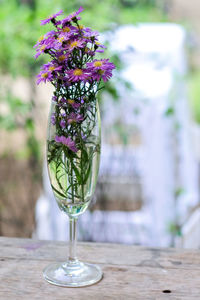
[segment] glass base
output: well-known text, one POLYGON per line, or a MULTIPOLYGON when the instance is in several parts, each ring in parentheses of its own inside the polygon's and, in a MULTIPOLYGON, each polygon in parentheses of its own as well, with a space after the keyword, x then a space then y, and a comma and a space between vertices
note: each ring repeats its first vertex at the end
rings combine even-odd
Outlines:
POLYGON ((80 261, 77 261, 73 262, 67 262, 55 263, 51 264, 44 269, 43 274, 44 278, 50 283, 55 285, 69 287, 81 287, 91 285, 101 280, 103 274, 99 266, 91 264, 79 262, 80 261))

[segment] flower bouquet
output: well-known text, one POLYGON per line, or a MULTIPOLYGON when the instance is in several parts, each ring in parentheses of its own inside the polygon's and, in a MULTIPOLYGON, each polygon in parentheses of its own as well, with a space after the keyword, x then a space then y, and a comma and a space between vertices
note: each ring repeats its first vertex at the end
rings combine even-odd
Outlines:
POLYGON ((94 265, 80 262, 76 256, 76 223, 78 216, 84 212, 87 208, 94 192, 98 174, 100 155, 100 118, 97 100, 97 92, 103 87, 102 83, 110 79, 112 75, 112 70, 116 67, 107 59, 95 59, 96 54, 104 52, 105 46, 98 42, 98 37, 99 33, 79 24, 80 17, 79 14, 84 10, 81 6, 79 10, 66 17, 61 20, 56 19, 64 12, 61 11, 41 21, 41 25, 52 24, 55 28, 40 38, 36 45, 36 53, 35 58, 39 57, 42 53, 49 55, 50 61, 42 66, 41 70, 37 78, 37 83, 45 82, 51 82, 54 87, 54 93, 52 99, 47 138, 47 161, 50 180, 52 189, 59 207, 63 211, 69 216, 70 224, 70 232, 69 253, 68 262, 56 263, 47 267, 44 271, 44 276, 46 280, 53 284, 65 286, 82 286, 92 284, 100 280, 103 275, 99 267, 94 265))

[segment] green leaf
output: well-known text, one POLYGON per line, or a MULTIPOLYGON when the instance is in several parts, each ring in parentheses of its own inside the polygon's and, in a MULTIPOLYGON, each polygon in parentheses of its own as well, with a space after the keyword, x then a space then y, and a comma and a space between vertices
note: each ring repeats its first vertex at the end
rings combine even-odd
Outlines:
POLYGON ((83 182, 83 184, 87 184, 86 183, 90 174, 91 168, 91 164, 90 162, 85 176, 83 182))
POLYGON ((83 165, 84 165, 88 163, 88 155, 87 151, 83 148, 81 151, 81 160, 83 165))
POLYGON ((164 115, 165 113, 165 116, 170 116, 174 115, 174 107, 170 107, 165 111, 164 115))
POLYGON ((34 131, 35 125, 34 127, 34 122, 32 118, 27 118, 25 122, 25 125, 26 129, 32 132, 34 131))
POLYGON ((75 173, 77 180, 79 184, 82 184, 82 178, 80 173, 78 169, 73 162, 73 160, 71 160, 71 165, 75 173))
POLYGON ((59 195, 62 197, 66 198, 66 195, 65 195, 60 192, 51 184, 52 189, 59 195))

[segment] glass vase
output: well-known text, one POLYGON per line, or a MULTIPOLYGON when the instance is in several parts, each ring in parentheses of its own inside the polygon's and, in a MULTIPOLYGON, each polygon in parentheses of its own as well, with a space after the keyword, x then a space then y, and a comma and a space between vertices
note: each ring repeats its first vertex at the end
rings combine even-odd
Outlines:
POLYGON ((102 272, 99 266, 92 264, 79 261, 76 255, 77 231, 77 220, 80 215, 85 212, 89 205, 96 186, 100 159, 101 132, 100 115, 97 100, 96 103, 85 120, 81 123, 70 123, 70 126, 74 125, 75 139, 80 148, 73 151, 70 150, 70 142, 67 148, 66 139, 56 144, 56 137, 61 129, 59 125, 51 119, 60 113, 60 109, 57 103, 52 102, 48 123, 47 144, 47 158, 48 172, 52 189, 59 208, 67 214, 69 218, 69 247, 68 259, 63 262, 56 262, 46 267, 43 272, 44 278, 50 283, 61 286, 74 287, 78 287, 90 285, 99 281, 102 277, 102 272))

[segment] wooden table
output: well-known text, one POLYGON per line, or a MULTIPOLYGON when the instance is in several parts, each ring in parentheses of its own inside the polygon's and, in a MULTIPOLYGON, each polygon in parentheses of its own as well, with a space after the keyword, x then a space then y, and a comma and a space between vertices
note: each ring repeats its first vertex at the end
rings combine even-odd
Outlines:
POLYGON ((6 300, 21 299, 19 300, 30 299, 52 300, 75 299, 91 299, 95 300, 100 299, 142 299, 140 300, 169 299, 200 299, 200 251, 194 250, 187 250, 164 248, 149 248, 137 246, 129 246, 112 244, 78 243, 78 255, 81 260, 99 264, 102 268, 104 273, 104 277, 99 283, 92 286, 81 288, 67 288, 59 287, 49 284, 43 279, 42 272, 43 268, 51 262, 56 261, 63 261, 67 255, 67 245, 63 242, 54 242, 0 237, 0 299, 6 300))

